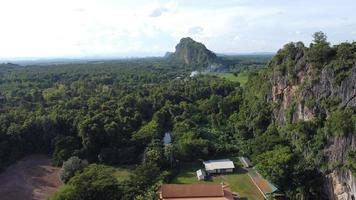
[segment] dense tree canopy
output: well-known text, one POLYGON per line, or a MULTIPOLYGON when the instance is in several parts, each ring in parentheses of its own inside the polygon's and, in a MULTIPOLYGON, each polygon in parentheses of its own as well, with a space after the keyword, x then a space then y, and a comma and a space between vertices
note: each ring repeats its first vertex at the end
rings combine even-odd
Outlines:
MULTIPOLYGON (((212 74, 189 77, 193 67, 157 58, 132 60, 127 60, 44 66, 20 66, 8 64, 0 65, 0 168, 4 168, 24 155, 32 153, 42 153, 51 155, 53 164, 64 168, 63 180, 67 182, 61 191, 55 194, 52 199, 58 200, 83 199, 153 199, 160 184, 168 181, 182 163, 212 158, 246 156, 252 159, 260 173, 279 187, 288 197, 303 196, 310 200, 322 196, 320 173, 333 168, 322 154, 328 137, 351 135, 356 129, 355 109, 347 106, 339 106, 339 100, 335 97, 327 97, 320 99, 320 107, 312 96, 305 103, 306 107, 313 108, 318 112, 311 121, 295 121, 293 117, 296 111, 296 103, 288 109, 286 124, 278 124, 273 116, 280 102, 271 102, 271 70, 287 76, 289 83, 297 83, 298 63, 306 67, 306 61, 313 71, 313 79, 323 68, 330 68, 337 78, 336 82, 340 83, 351 74, 351 68, 355 58, 356 43, 344 43, 331 47, 323 33, 316 33, 312 44, 307 48, 302 42, 286 44, 269 63, 269 68, 255 70, 266 64, 270 57, 238 56, 224 56, 220 59, 228 65, 223 69, 238 73, 242 70, 249 74, 248 81, 243 87, 237 82, 226 80, 212 74), (121 181, 113 177, 111 169, 105 165, 121 166, 126 165, 135 166, 134 174, 129 180, 121 181), (164 145, 162 141, 165 132, 172 132, 172 143, 164 145), (307 54, 304 60, 298 61, 303 54, 307 54), (87 160, 91 164, 86 167, 83 160, 87 160)), ((346 163, 343 167, 355 171, 355 153, 349 150, 346 163)), ((309 87, 307 82, 300 89, 309 87)))
POLYGON ((117 200, 121 199, 122 194, 122 190, 117 179, 113 175, 109 168, 100 165, 92 164, 84 169, 82 173, 77 174, 76 176, 72 177, 66 186, 59 192, 52 197, 51 200, 95 200, 100 199, 117 200))

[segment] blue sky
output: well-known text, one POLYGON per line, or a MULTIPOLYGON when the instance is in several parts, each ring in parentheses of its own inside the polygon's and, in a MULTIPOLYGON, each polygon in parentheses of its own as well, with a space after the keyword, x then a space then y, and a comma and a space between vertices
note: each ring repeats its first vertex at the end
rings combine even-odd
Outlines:
POLYGON ((313 33, 320 30, 325 32, 332 44, 348 40, 352 41, 356 39, 356 0, 227 0, 139 0, 135 1, 107 0, 0 0, 0 59, 9 58, 54 57, 77 57, 108 56, 113 57, 150 56, 162 55, 167 51, 174 51, 174 47, 180 38, 189 36, 196 40, 204 43, 210 49, 216 52, 222 53, 276 52, 283 44, 292 41, 302 41, 309 45, 313 33))

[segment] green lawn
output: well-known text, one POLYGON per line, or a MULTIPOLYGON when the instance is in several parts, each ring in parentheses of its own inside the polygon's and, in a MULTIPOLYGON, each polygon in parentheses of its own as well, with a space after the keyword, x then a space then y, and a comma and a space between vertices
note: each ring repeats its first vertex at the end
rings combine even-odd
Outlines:
POLYGON ((204 181, 199 181, 198 182, 195 171, 202 167, 199 164, 191 163, 183 166, 180 172, 172 181, 171 183, 180 184, 209 183, 220 183, 224 182, 229 184, 232 191, 237 192, 241 195, 240 196, 247 200, 264 200, 263 196, 261 195, 259 191, 253 183, 245 170, 239 167, 235 172, 230 174, 220 175, 212 177, 212 180, 204 181))
POLYGON ((129 167, 116 167, 115 166, 114 171, 113 175, 121 182, 122 181, 128 180, 130 175, 132 174, 132 167, 128 166, 129 167))
POLYGON ((257 187, 254 184, 251 180, 246 171, 241 168, 232 174, 229 174, 213 177, 213 181, 217 183, 219 183, 224 182, 229 184, 232 191, 237 192, 241 195, 240 196, 245 198, 249 200, 262 200, 264 199, 257 187))
POLYGON ((245 85, 248 79, 248 74, 246 72, 242 72, 240 73, 236 76, 232 73, 212 73, 215 75, 227 80, 235 82, 239 82, 241 85, 241 86, 245 85))
POLYGON ((196 171, 202 167, 203 166, 198 163, 187 163, 180 167, 180 171, 178 175, 172 180, 172 183, 180 184, 184 184, 199 183, 196 176, 196 171))

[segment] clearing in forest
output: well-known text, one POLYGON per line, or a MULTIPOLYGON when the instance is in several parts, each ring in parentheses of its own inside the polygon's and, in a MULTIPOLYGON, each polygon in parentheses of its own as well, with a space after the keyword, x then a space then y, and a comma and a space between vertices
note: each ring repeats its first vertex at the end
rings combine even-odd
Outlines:
POLYGON ((44 155, 30 155, 20 160, 14 164, 10 166, 4 171, 0 175, 0 194, 1 200, 43 200, 47 199, 50 195, 57 191, 63 184, 59 178, 60 168, 52 167, 50 158, 44 155))
POLYGON ((241 86, 244 86, 246 83, 248 79, 248 73, 246 72, 241 72, 236 75, 232 73, 210 73, 226 80, 228 80, 234 82, 239 82, 241 86))
POLYGON ((228 184, 233 192, 238 192, 242 198, 240 199, 249 200, 264 200, 264 198, 258 189, 254 184, 248 174, 248 171, 240 167, 236 167, 235 171, 232 173, 228 173, 226 174, 213 176, 210 180, 204 181, 200 181, 197 179, 196 172, 202 166, 198 163, 190 163, 183 165, 180 169, 180 171, 177 176, 173 179, 171 183, 180 184, 184 184, 207 183, 205 184, 214 183, 219 183, 223 182, 228 184))

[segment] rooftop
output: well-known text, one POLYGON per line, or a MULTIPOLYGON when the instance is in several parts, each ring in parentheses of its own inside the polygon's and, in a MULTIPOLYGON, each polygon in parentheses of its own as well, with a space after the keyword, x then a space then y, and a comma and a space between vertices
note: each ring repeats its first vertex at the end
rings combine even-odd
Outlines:
POLYGON ((224 169, 231 169, 235 168, 234 164, 231 160, 227 159, 222 159, 218 160, 214 160, 204 161, 203 163, 205 166, 206 170, 224 169))
POLYGON ((162 200, 163 199, 182 199, 180 198, 188 199, 195 199, 199 198, 204 199, 209 199, 216 200, 214 199, 223 200, 227 200, 232 199, 231 196, 231 192, 230 192, 228 187, 220 184, 162 184, 160 191, 162 200))

